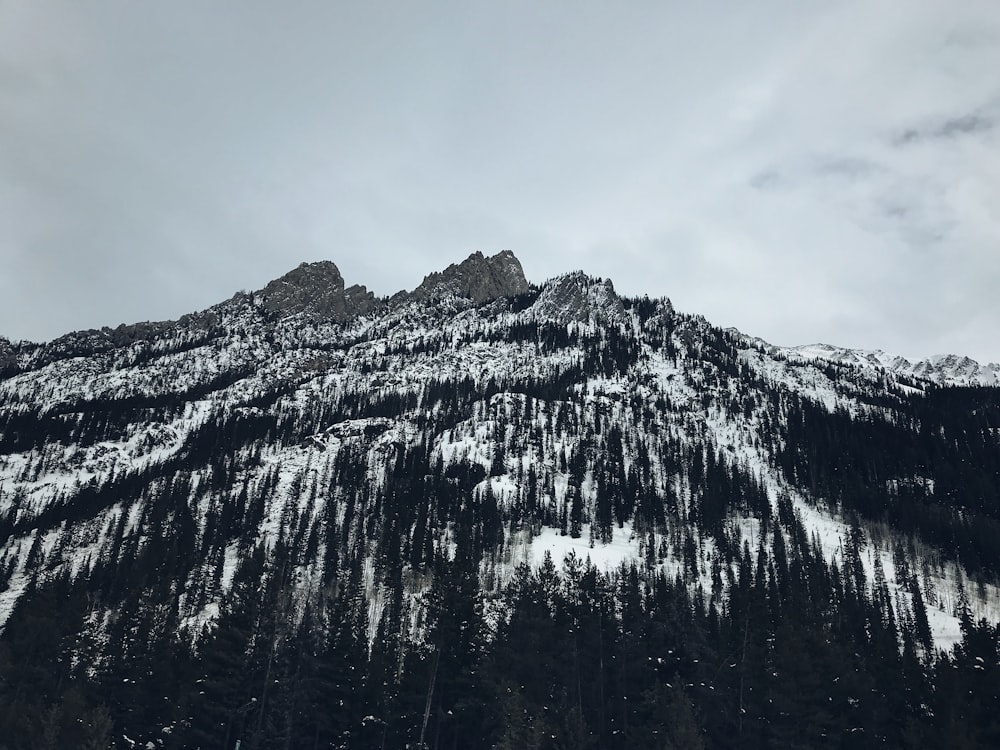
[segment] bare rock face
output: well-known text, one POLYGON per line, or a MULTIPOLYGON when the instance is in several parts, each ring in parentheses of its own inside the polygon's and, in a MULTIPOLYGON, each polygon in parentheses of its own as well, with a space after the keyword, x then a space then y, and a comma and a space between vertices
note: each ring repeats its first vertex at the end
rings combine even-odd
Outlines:
POLYGON ((16 351, 12 343, 4 337, 0 337, 0 376, 12 373, 17 370, 17 364, 16 351))
POLYGON ((621 300, 616 293, 610 280, 594 279, 581 272, 574 272, 551 280, 546 283, 538 299, 531 308, 536 317, 553 320, 563 323, 575 322, 603 324, 623 324, 627 317, 621 300))
POLYGON ((505 250, 491 257, 486 257, 480 252, 476 252, 460 263, 451 265, 443 271, 429 274, 417 288, 407 298, 412 300, 423 301, 452 296, 470 299, 477 304, 502 297, 512 296, 526 292, 529 286, 520 263, 511 251, 505 250))
POLYGON ((371 310, 375 303, 375 295, 362 285, 353 285, 345 290, 344 297, 346 309, 349 315, 361 315, 365 314, 371 310))
MULTIPOLYGON (((369 312, 378 304, 373 293, 358 284, 345 289, 344 280, 336 265, 328 260, 314 263, 304 263, 283 276, 269 283, 260 293, 265 310, 284 317, 298 315, 344 322, 369 312)), ((411 301, 426 302, 448 298, 457 298, 479 304, 496 298, 516 295, 528 291, 528 284, 519 261, 510 250, 488 258, 478 251, 459 264, 452 264, 442 272, 430 273, 413 293, 401 292, 389 299, 390 306, 411 301)))
POLYGON ((70 357, 87 356, 109 351, 138 342, 152 340, 166 332, 176 324, 171 321, 143 322, 131 324, 121 324, 113 328, 106 326, 99 329, 88 329, 71 332, 44 344, 32 345, 34 352, 32 359, 33 366, 70 357))
POLYGON ((375 304, 374 295, 362 286, 355 285, 345 290, 344 281, 336 265, 328 260, 314 263, 303 263, 285 275, 269 283, 262 291, 264 309, 285 316, 300 314, 343 322, 369 311, 375 304))
POLYGON ((107 327, 101 329, 102 333, 107 335, 115 347, 125 346, 138 341, 147 341, 155 338, 171 328, 174 324, 170 320, 160 322, 143 322, 132 324, 121 324, 112 329, 107 327))

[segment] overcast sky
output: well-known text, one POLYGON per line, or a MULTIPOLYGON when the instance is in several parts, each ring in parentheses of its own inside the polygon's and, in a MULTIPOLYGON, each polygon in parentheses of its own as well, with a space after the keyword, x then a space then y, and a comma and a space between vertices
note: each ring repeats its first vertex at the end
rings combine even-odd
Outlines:
POLYGON ((41 341, 75 329, 178 316, 264 284, 304 261, 333 259, 349 283, 363 283, 380 295, 415 287, 424 276, 474 252, 515 251, 532 282, 575 269, 612 279, 621 293, 671 297, 677 308, 783 345, 818 342, 891 351, 914 357, 957 351, 987 362, 1000 360, 1000 8, 999 0, 767 0, 719 2, 364 2, 0 0, 0 335, 41 341))

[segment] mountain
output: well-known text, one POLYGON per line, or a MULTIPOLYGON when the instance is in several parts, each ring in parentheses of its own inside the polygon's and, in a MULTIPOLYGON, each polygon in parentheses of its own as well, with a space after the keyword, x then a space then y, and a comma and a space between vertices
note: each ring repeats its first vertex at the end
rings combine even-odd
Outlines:
POLYGON ((888 355, 823 346, 780 348, 674 309, 668 298, 621 298, 610 281, 575 272, 531 285, 512 252, 478 253, 387 299, 346 283, 333 262, 304 264, 263 287, 178 319, 78 332, 41 344, 0 340, 0 739, 6 746, 230 747, 625 747, 940 746, 995 747, 1000 660, 1000 401, 995 368, 953 356, 915 364, 888 355))
POLYGON ((273 314, 284 316, 299 315, 318 319, 344 322, 357 315, 362 315, 374 308, 374 295, 358 284, 345 290, 344 281, 336 265, 328 261, 310 264, 304 263, 284 276, 269 283, 260 293, 264 309, 273 314))
POLYGON ((771 354, 791 358, 820 359, 839 364, 874 369, 931 381, 939 385, 960 386, 986 386, 995 387, 1000 385, 1000 364, 994 363, 982 365, 969 357, 951 354, 935 355, 927 359, 911 362, 902 356, 889 354, 880 350, 873 351, 843 348, 824 344, 818 344, 789 347, 775 347, 763 344, 771 354))
POLYGON ((448 296, 471 300, 477 304, 503 297, 514 296, 528 291, 528 285, 520 263, 511 251, 504 251, 487 259, 478 251, 459 264, 452 264, 445 271, 428 275, 415 291, 408 295, 396 296, 396 300, 408 300, 425 301, 448 296))

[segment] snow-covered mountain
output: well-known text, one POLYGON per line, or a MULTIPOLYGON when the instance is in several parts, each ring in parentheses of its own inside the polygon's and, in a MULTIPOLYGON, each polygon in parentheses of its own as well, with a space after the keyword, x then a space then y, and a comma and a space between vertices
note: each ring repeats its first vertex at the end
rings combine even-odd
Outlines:
POLYGON ((922 360, 912 361, 901 355, 889 353, 882 350, 868 350, 842 347, 821 343, 792 346, 773 345, 762 338, 746 335, 735 328, 726 328, 727 333, 775 357, 800 362, 821 360, 842 366, 867 370, 874 373, 884 372, 890 375, 932 383, 939 386, 1000 387, 1000 364, 994 363, 982 364, 968 356, 953 354, 938 354, 922 360))
POLYGON ((995 387, 1000 385, 1000 364, 992 363, 983 365, 967 356, 948 354, 934 355, 926 359, 912 362, 904 357, 887 353, 881 350, 863 350, 838 347, 825 344, 814 344, 791 347, 766 346, 771 352, 791 358, 822 359, 838 364, 883 370, 897 374, 931 381, 939 385, 960 386, 984 386, 995 387))
MULTIPOLYGON (((205 433, 227 424, 258 419, 284 424, 297 440, 264 442, 255 461, 239 470, 242 482, 258 482, 276 470, 278 489, 251 540, 272 541, 308 470, 327 466, 340 449, 357 442, 368 453, 372 482, 385 482, 375 456, 420 441, 447 465, 464 461, 488 468, 503 444, 495 431, 508 429, 504 471, 476 488, 491 487, 505 505, 524 503, 526 467, 536 466, 553 519, 561 514, 570 489, 563 456, 582 451, 603 422, 623 433, 623 466, 632 466, 641 451, 653 465, 668 463, 645 426, 650 418, 686 451, 707 446, 761 482, 771 501, 789 491, 814 530, 823 531, 831 556, 840 544, 846 524, 820 499, 790 485, 774 466, 775 455, 761 444, 763 426, 774 419, 762 400, 789 395, 855 414, 892 412, 914 386, 996 383, 997 367, 950 355, 913 364, 898 356, 821 345, 777 347, 675 312, 667 299, 622 301, 609 282, 573 272, 532 288, 510 251, 489 258, 478 253, 427 278, 415 291, 379 301, 360 285, 348 289, 333 262, 304 264, 257 292, 243 294, 175 322, 149 323, 73 333, 46 344, 3 342, 4 379, 0 382, 6 451, 0 462, 0 513, 10 527, 0 559, 11 572, 8 590, 0 595, 0 618, 4 620, 33 571, 27 564, 32 543, 40 539, 48 567, 78 570, 109 554, 108 536, 125 513, 133 520, 125 528, 140 532, 141 497, 109 503, 71 525, 62 522, 84 488, 104 488, 131 471, 167 475, 205 433), (542 408, 572 413, 573 428, 553 429, 551 414, 534 426, 512 415, 524 408, 529 392, 553 380, 561 396, 542 408), (442 405, 428 394, 459 385, 474 393, 466 418, 437 432, 432 426, 442 405), (127 415, 112 426, 104 415, 119 410, 127 415), (389 400, 401 402, 395 411, 372 405, 389 400), (890 406, 873 406, 873 394, 890 406)), ((520 553, 539 560, 541 548, 564 549, 543 523, 524 532, 513 530, 495 560, 510 567, 520 553)), ((681 523, 695 511, 697 489, 665 474, 650 480, 657 495, 680 494, 689 507, 675 519, 681 523)), ((590 445, 580 486, 586 519, 594 516, 599 491, 592 474, 599 457, 590 445)), ((944 639, 957 636, 957 624, 943 601, 939 629, 944 639)), ((212 603, 186 613, 188 623, 203 622, 216 610, 212 603)), ((208 481, 217 471, 209 467, 196 471, 194 485, 208 481)), ((981 609, 995 618, 999 603, 984 597, 981 609)), ((632 535, 631 557, 639 557, 639 540, 632 535)), ((438 530, 442 544, 449 535, 447 524, 438 530)), ((227 459, 245 463, 239 450, 227 459)))
MULTIPOLYGON (((770 567, 775 596, 785 596, 794 565, 813 559, 834 578, 851 571, 854 590, 902 632, 905 623, 926 631, 917 648, 927 655, 961 641, 964 621, 1000 622, 1000 395, 951 385, 997 385, 998 367, 949 356, 914 364, 885 354, 824 346, 779 348, 675 310, 668 299, 622 299, 609 281, 574 273, 530 285, 513 253, 478 254, 427 277, 416 290, 379 299, 361 286, 347 287, 334 263, 304 264, 264 287, 177 320, 71 333, 44 345, 0 340, 0 625, 13 617, 18 601, 48 582, 87 582, 86 628, 93 669, 105 664, 109 642, 139 649, 134 637, 149 627, 197 647, 234 612, 242 612, 253 581, 277 581, 284 622, 329 622, 347 590, 370 649, 390 637, 421 647, 439 565, 472 566, 482 596, 499 597, 522 573, 574 555, 612 576, 634 563, 653 591, 656 576, 686 588, 704 610, 728 614, 752 570, 761 587, 770 567)), ((496 627, 505 627, 502 612, 486 613, 496 627)))

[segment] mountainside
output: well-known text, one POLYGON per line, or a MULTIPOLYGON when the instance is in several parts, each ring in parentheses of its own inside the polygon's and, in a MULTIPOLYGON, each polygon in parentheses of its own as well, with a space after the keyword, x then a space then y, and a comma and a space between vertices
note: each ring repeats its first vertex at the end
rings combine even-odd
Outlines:
POLYGON ((959 725, 969 748, 995 740, 1000 587, 1000 367, 951 356, 920 362, 829 346, 779 348, 675 310, 668 299, 621 298, 610 282, 575 272, 532 286, 511 252, 476 254, 387 299, 346 283, 334 263, 303 264, 278 280, 179 320, 73 333, 42 345, 0 339, 0 627, 0 698, 0 734, 11 747, 31 747, 77 720, 120 747, 351 747, 789 747, 801 717, 809 717, 805 746, 949 746, 959 725))
POLYGON ((969 357, 951 354, 934 356, 913 363, 901 356, 889 354, 880 350, 871 351, 848 349, 822 344, 792 347, 766 347, 771 353, 792 358, 821 359, 840 364, 884 370, 898 375, 911 376, 931 381, 940 385, 963 386, 1000 386, 1000 364, 994 363, 982 365, 969 357))

